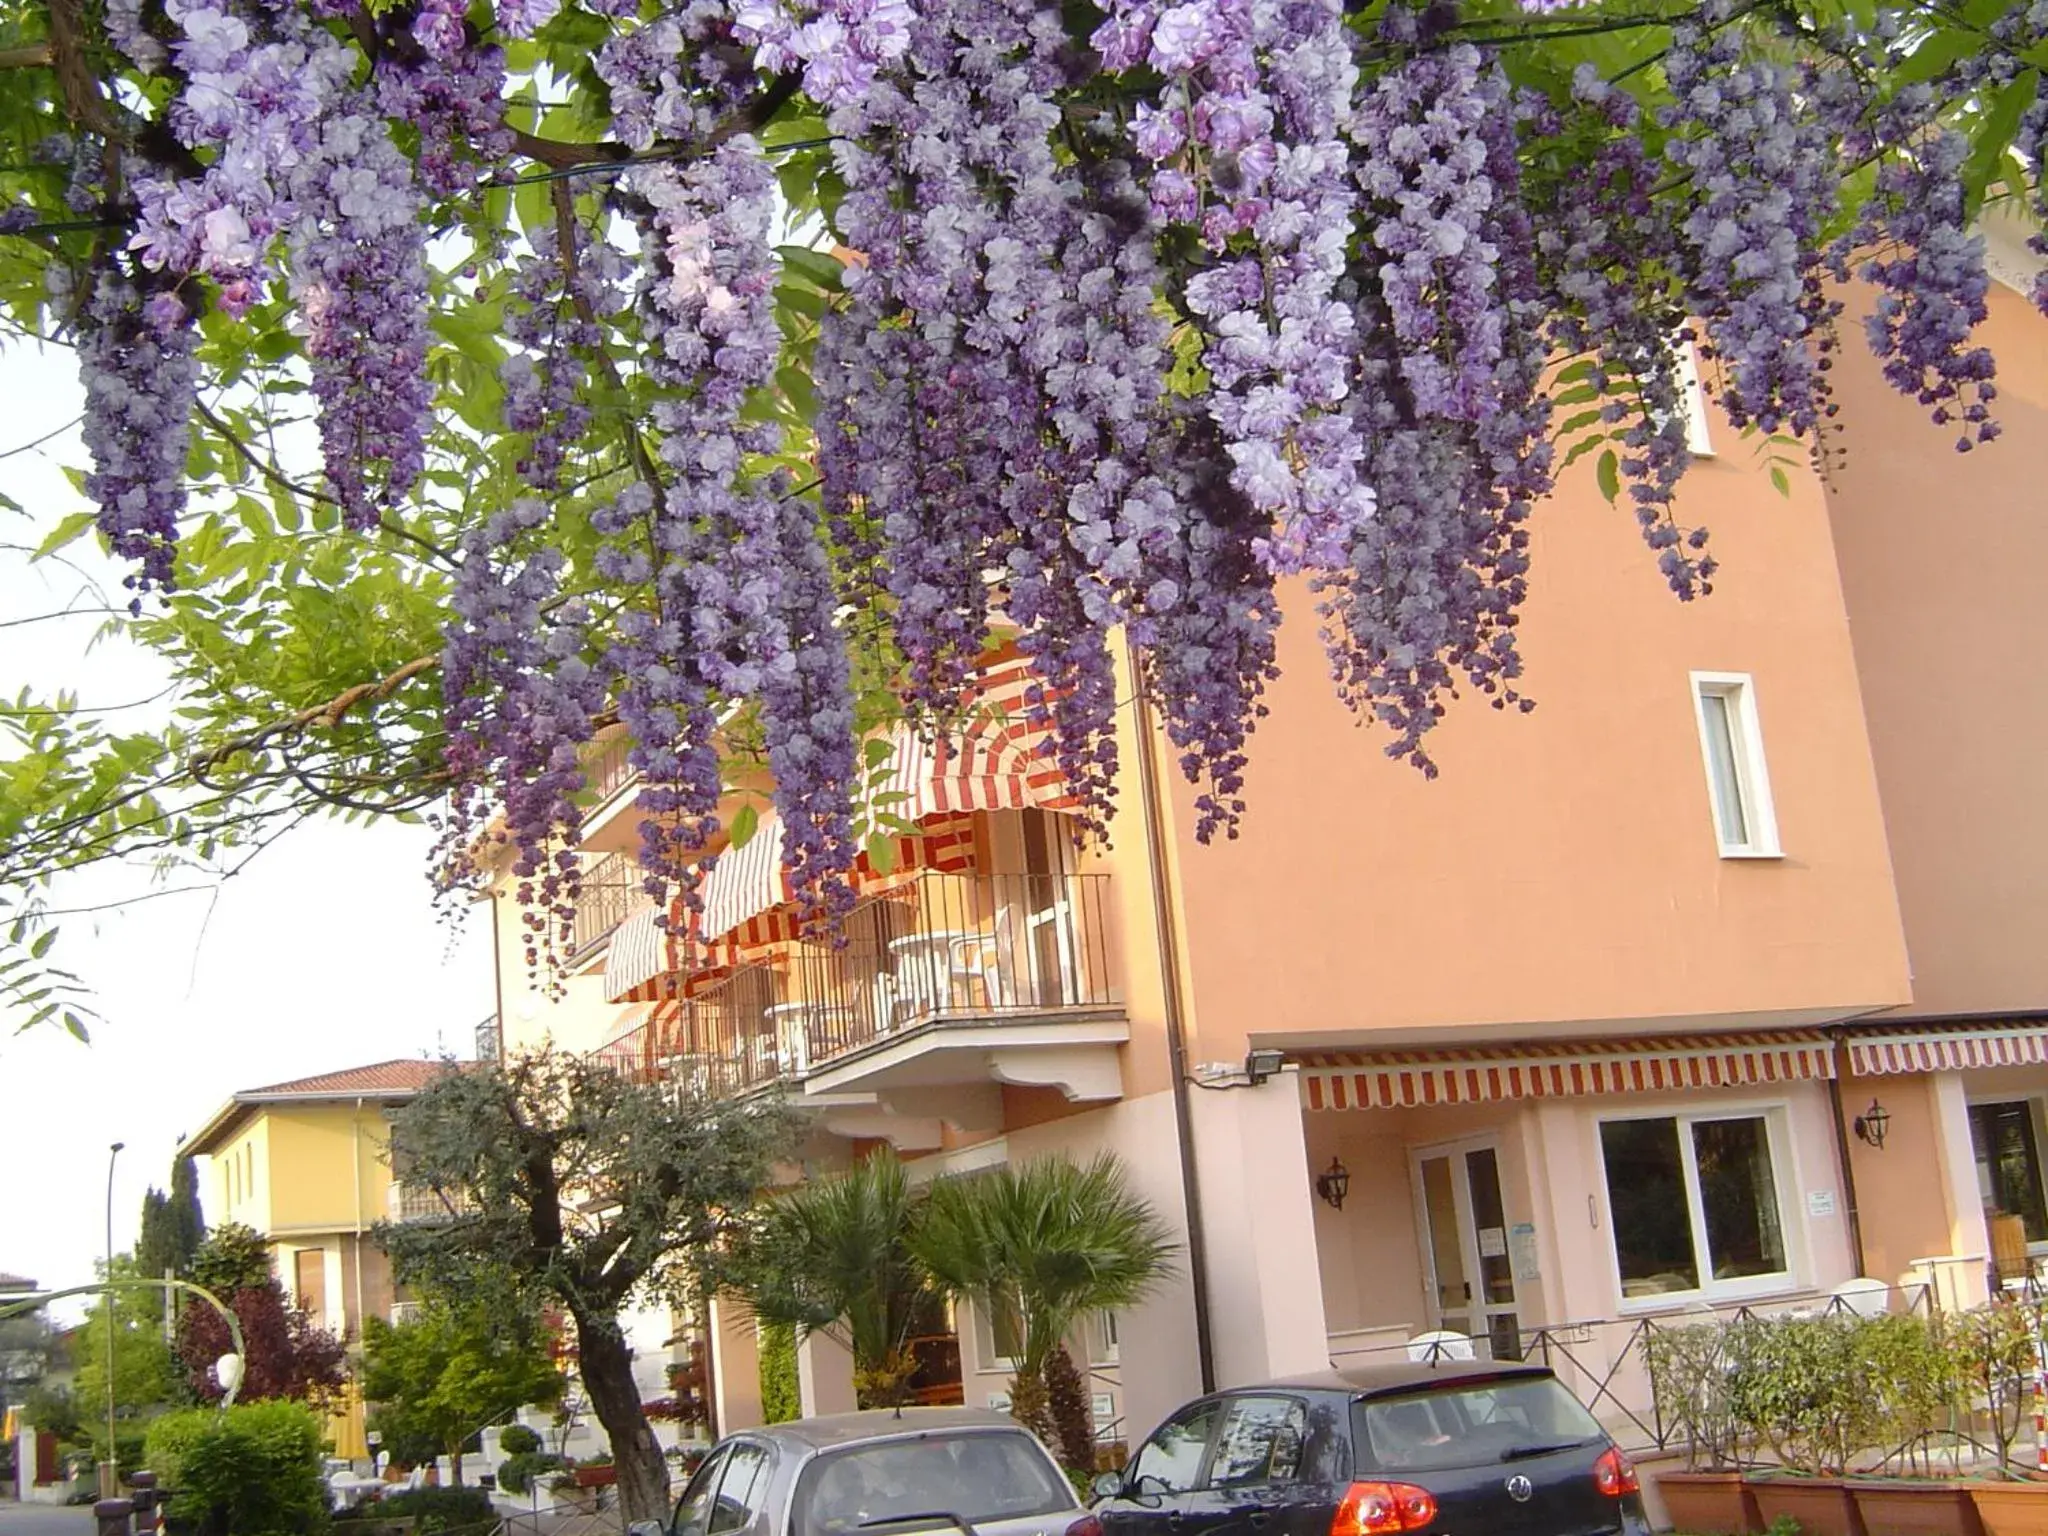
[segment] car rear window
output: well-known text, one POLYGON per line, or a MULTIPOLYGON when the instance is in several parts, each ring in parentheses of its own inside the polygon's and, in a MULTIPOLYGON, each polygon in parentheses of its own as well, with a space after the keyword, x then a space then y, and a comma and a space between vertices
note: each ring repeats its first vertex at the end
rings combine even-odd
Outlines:
POLYGON ((1470 1381, 1363 1400, 1355 1409, 1360 1441, 1375 1469, 1386 1471, 1419 1471, 1495 1464, 1603 1442, 1607 1437, 1589 1411, 1557 1380, 1546 1376, 1470 1381))
POLYGON ((1025 1433, 994 1430, 876 1442, 823 1453, 811 1461, 800 1476, 794 1497, 790 1529, 798 1536, 843 1536, 867 1526, 920 1514, 949 1513, 973 1523, 1052 1514, 1077 1508, 1073 1491, 1044 1452, 1025 1433))

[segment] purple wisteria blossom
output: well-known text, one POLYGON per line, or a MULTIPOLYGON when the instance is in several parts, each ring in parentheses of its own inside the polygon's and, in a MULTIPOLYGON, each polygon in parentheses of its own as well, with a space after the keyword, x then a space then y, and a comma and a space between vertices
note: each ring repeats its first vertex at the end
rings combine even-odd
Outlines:
POLYGON ((175 296, 163 291, 153 298, 115 265, 100 268, 82 318, 78 344, 86 397, 82 435, 93 462, 84 490, 98 505, 97 523, 116 557, 137 563, 124 582, 136 595, 130 607, 139 612, 143 593, 173 588, 178 518, 187 503, 182 479, 198 377, 189 315, 175 296))

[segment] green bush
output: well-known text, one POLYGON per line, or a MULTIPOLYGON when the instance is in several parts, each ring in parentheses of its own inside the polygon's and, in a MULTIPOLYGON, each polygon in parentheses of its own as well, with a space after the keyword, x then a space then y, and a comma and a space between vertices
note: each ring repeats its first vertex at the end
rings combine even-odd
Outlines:
POLYGON ((392 1521, 410 1518, 415 1520, 414 1536, 429 1536, 434 1533, 495 1524, 498 1518, 487 1491, 471 1486, 423 1487, 387 1496, 376 1505, 379 1518, 392 1521))
POLYGON ((772 1424, 796 1420, 801 1414, 795 1329, 787 1324, 763 1323, 759 1329, 759 1351, 758 1370, 764 1421, 772 1424))
POLYGON ((537 1476, 567 1466, 566 1460, 561 1456, 536 1450, 518 1453, 507 1458, 498 1469, 497 1476, 498 1485, 507 1492, 519 1496, 524 1496, 530 1491, 537 1476))
POLYGON ((523 1424, 513 1423, 500 1430, 499 1439, 500 1450, 508 1457, 538 1452, 544 1443, 538 1432, 523 1424))
POLYGON ((223 1414, 210 1410, 190 1410, 162 1416, 150 1426, 145 1456, 174 1495, 166 1509, 167 1520, 197 1536, 312 1536, 328 1524, 327 1497, 321 1474, 323 1427, 319 1417, 301 1404, 280 1400, 235 1407, 223 1414))

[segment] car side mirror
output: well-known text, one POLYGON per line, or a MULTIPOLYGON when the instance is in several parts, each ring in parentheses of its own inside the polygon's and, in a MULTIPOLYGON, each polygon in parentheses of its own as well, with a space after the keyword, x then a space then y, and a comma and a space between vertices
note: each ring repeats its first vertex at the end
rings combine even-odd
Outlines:
POLYGON ((1123 1491, 1123 1480, 1121 1474, 1113 1472, 1097 1474, 1090 1484, 1091 1498, 1097 1500, 1118 1497, 1123 1491))

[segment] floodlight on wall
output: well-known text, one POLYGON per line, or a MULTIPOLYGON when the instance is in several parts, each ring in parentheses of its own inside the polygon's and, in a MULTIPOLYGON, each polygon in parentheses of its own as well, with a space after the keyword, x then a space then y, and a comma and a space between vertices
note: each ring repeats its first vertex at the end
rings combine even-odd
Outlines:
POLYGON ((1244 1065, 1244 1074, 1252 1086, 1256 1086, 1277 1075, 1283 1067, 1285 1058, 1284 1052, 1274 1049, 1255 1049, 1248 1052, 1244 1065))

